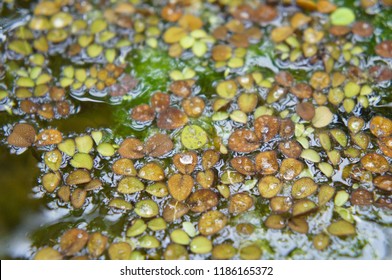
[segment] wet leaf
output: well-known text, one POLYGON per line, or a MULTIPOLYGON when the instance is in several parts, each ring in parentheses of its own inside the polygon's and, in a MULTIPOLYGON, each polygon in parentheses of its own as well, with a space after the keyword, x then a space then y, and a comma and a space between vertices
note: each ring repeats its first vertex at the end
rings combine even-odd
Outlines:
POLYGON ((208 140, 208 136, 206 132, 199 126, 195 125, 189 125, 184 127, 181 133, 181 142, 187 149, 194 150, 201 148, 206 144, 208 140))
POLYGON ((187 203, 189 206, 191 211, 196 212, 204 212, 218 205, 218 195, 214 192, 212 190, 206 189, 200 189, 195 191, 195 192, 191 194, 187 201, 187 203))
POLYGON ((36 145, 39 146, 44 146, 48 145, 57 144, 61 143, 62 139, 62 133, 57 130, 51 129, 47 129, 38 134, 36 141, 36 145))
POLYGON ((147 140, 145 144, 145 149, 144 149, 147 155, 154 157, 160 157, 168 153, 172 150, 174 146, 172 141, 168 135, 159 133, 154 135, 147 140))
POLYGON ((260 259, 262 255, 262 251, 259 246, 255 245, 248 245, 241 248, 240 247, 239 254, 241 259, 244 260, 258 260, 260 259))
POLYGON ((143 143, 139 140, 135 138, 127 138, 122 142, 118 151, 119 154, 123 157, 133 159, 139 159, 144 157, 144 147, 143 143))
POLYGON ((206 189, 212 187, 215 181, 215 174, 213 170, 209 169, 204 172, 201 171, 197 173, 196 179, 198 184, 204 188, 206 189))
POLYGON ((187 153, 182 153, 174 155, 173 160, 173 162, 176 167, 181 173, 185 174, 189 174, 193 172, 196 166, 198 161, 197 154, 194 152, 185 152, 187 153))
POLYGON ((168 109, 160 113, 157 120, 157 126, 161 129, 173 130, 179 128, 183 127, 188 121, 188 117, 183 112, 178 109, 171 107, 168 108, 168 109))
POLYGON ((229 212, 235 215, 237 215, 244 212, 248 210, 252 207, 254 203, 253 199, 249 194, 245 193, 237 193, 230 197, 229 206, 229 212))
POLYGON ((71 202, 72 206, 76 209, 82 208, 85 203, 87 194, 86 190, 80 188, 76 188, 71 194, 71 202))
POLYGON ((76 145, 74 140, 72 139, 67 139, 62 142, 57 145, 59 146, 57 146, 59 150, 67 155, 71 156, 72 157, 75 153, 76 149, 76 145))
POLYGON ((312 179, 305 177, 296 181, 293 185, 291 193, 293 198, 298 199, 304 198, 309 196, 316 192, 318 186, 312 179))
POLYGON ((380 43, 375 47, 375 51, 379 56, 387 58, 392 58, 392 40, 387 40, 380 43))
POLYGON ((153 184, 146 187, 146 192, 154 196, 159 197, 164 197, 168 195, 169 193, 168 189, 166 185, 166 184, 159 182, 154 184, 153 184))
POLYGON ((217 45, 213 47, 211 53, 212 51, 212 58, 216 61, 225 61, 232 57, 232 51, 230 47, 226 45, 217 45))
POLYGON ((312 95, 313 91, 311 87, 307 84, 303 83, 299 83, 294 86, 290 88, 290 91, 297 97, 301 99, 310 98, 312 95))
POLYGON ((240 173, 244 175, 252 175, 255 173, 256 169, 254 162, 249 158, 244 156, 239 156, 241 157, 236 157, 232 159, 231 159, 230 163, 232 167, 240 173))
POLYGON ((149 122, 154 120, 155 118, 155 112, 153 108, 146 104, 140 104, 142 105, 138 105, 133 108, 130 116, 131 118, 132 119, 139 122, 149 122))
POLYGON ((33 50, 32 49, 31 44, 24 40, 14 40, 8 45, 9 49, 15 52, 24 56, 27 56, 31 54, 33 50))
POLYGON ((321 233, 317 235, 316 235, 313 240, 313 244, 316 249, 321 251, 325 249, 329 246, 330 242, 330 239, 328 235, 321 233))
POLYGON ((265 198, 271 198, 277 195, 278 195, 281 190, 283 185, 279 179, 273 176, 265 176, 259 181, 258 185, 258 189, 260 193, 261 196, 265 198))
POLYGON ((303 218, 293 218, 288 220, 288 227, 293 231, 304 234, 307 234, 309 230, 309 227, 307 221, 303 218))
POLYGON ((296 110, 297 114, 303 119, 307 121, 308 121, 312 120, 315 115, 315 109, 312 103, 308 102, 297 103, 296 110))
POLYGON ((165 174, 164 171, 161 166, 156 163, 152 162, 150 163, 148 163, 142 167, 139 171, 138 176, 143 179, 153 181, 160 181, 164 179, 165 178, 165 174))
POLYGON ((392 191, 392 176, 390 175, 385 175, 383 176, 379 176, 375 178, 374 178, 373 182, 376 187, 382 190, 388 191, 392 191))
POLYGON ((204 100, 201 97, 195 96, 184 99, 182 102, 182 107, 185 113, 186 114, 190 117, 195 118, 200 117, 203 113, 205 108, 205 104, 204 100))
POLYGON ((116 243, 113 243, 109 246, 108 251, 109 256, 111 260, 126 260, 130 259, 132 250, 131 246, 128 243, 124 242, 120 242, 116 243))
POLYGON ((57 196, 64 202, 69 202, 70 200, 71 193, 70 188, 69 186, 61 186, 57 192, 57 196))
POLYGON ((123 177, 125 178, 121 179, 117 187, 117 191, 124 194, 130 194, 142 191, 145 188, 143 183, 137 178, 133 177, 123 177))
POLYGON ((288 26, 283 26, 279 27, 276 27, 272 30, 271 35, 271 40, 276 43, 279 43, 285 40, 290 36, 292 35, 293 31, 294 31, 292 27, 288 26))
POLYGON ((180 229, 175 229, 175 230, 171 232, 170 237, 172 241, 172 242, 183 245, 187 245, 189 244, 191 240, 189 236, 188 236, 186 232, 180 229))
POLYGON ((339 7, 341 8, 337 8, 330 16, 331 23, 334 25, 338 25, 339 26, 343 25, 344 26, 349 25, 355 21, 355 16, 354 12, 350 9, 345 7, 339 7))
POLYGON ((153 108, 155 112, 159 113, 165 110, 169 107, 170 103, 170 96, 167 94, 161 92, 157 92, 151 96, 151 104, 152 110, 153 108))
POLYGON ((170 243, 166 248, 164 255, 165 260, 188 260, 189 258, 189 256, 186 248, 183 246, 179 244, 170 243))
POLYGON ((230 259, 234 257, 236 253, 236 249, 231 245, 229 244, 219 244, 213 247, 212 254, 213 259, 221 260, 225 260, 230 259))
POLYGON ((189 196, 192 190, 194 185, 194 181, 192 177, 188 175, 176 174, 175 174, 168 179, 168 189, 173 198, 179 201, 181 201, 186 200, 189 196))
POLYGON ((288 212, 291 208, 292 204, 293 204, 290 198, 291 197, 280 196, 276 196, 270 199, 270 206, 272 211, 279 214, 288 212))
POLYGON ((300 216, 307 215, 317 210, 317 208, 316 204, 312 201, 308 199, 301 199, 303 200, 296 201, 293 206, 293 216, 300 216))
POLYGON ((278 148, 279 146, 279 151, 284 155, 289 158, 297 158, 301 155, 302 151, 302 147, 301 146, 298 142, 293 140, 289 140, 289 141, 279 143, 278 148))
POLYGON ((315 114, 313 118, 312 119, 312 125, 317 128, 321 128, 327 126, 332 122, 334 114, 329 110, 329 108, 324 106, 320 106, 315 109, 315 114))
POLYGON ((135 205, 135 209, 134 210, 136 214, 143 218, 150 218, 155 216, 158 215, 159 211, 158 205, 152 200, 140 200, 142 201, 138 201, 135 205))
POLYGON ((321 161, 321 157, 320 156, 315 150, 309 149, 304 149, 301 154, 301 158, 305 159, 312 162, 316 162, 316 163, 321 161))
POLYGON ((198 236, 191 240, 190 247, 191 252, 195 253, 196 254, 206 254, 212 251, 212 242, 207 238, 203 236, 198 236))
POLYGON ((52 192, 58 187, 61 181, 61 175, 57 172, 55 173, 46 173, 42 178, 42 184, 44 188, 46 191, 51 193, 52 192))
POLYGON ((87 248, 90 256, 94 257, 92 258, 97 258, 103 254, 105 250, 107 245, 108 239, 107 237, 98 232, 95 232, 90 235, 87 245, 87 248))
POLYGON ((227 218, 222 212, 218 211, 208 211, 201 216, 199 220, 198 226, 199 230, 202 235, 212 235, 217 233, 222 230, 225 226, 227 222, 227 218))
POLYGON ((226 99, 231 99, 235 97, 238 88, 236 83, 232 80, 227 80, 229 81, 222 81, 219 83, 218 84, 216 89, 219 96, 226 99))
POLYGON ((191 95, 192 91, 191 85, 189 81, 185 80, 177 80, 179 81, 174 81, 170 86, 170 91, 174 93, 176 95, 183 98, 189 97, 191 95))
POLYGON ((266 152, 261 152, 257 154, 255 158, 256 170, 260 173, 264 175, 270 175, 275 173, 278 171, 279 165, 277 159, 277 155, 275 151, 264 151, 266 152))
POLYGON ((272 215, 268 216, 264 223, 267 228, 274 229, 283 229, 286 225, 285 219, 280 215, 276 214, 270 214, 272 215))
POLYGON ((70 165, 76 168, 84 168, 90 170, 93 168, 93 161, 92 157, 88 154, 82 153, 78 153, 74 155, 70 162, 70 165))
POLYGON ((373 202, 373 194, 367 190, 362 188, 361 188, 354 190, 351 194, 350 201, 352 205, 360 205, 362 206, 367 205, 371 205, 373 202))
POLYGON ((203 153, 202 160, 202 166, 204 170, 206 170, 211 168, 217 164, 220 158, 220 157, 219 153, 213 150, 207 150, 203 153))
POLYGON ((182 202, 171 199, 166 205, 163 210, 163 214, 162 215, 165 221, 168 222, 172 222, 180 218, 184 215, 188 213, 189 209, 188 205, 182 202))
POLYGON ((259 140, 254 132, 250 130, 246 129, 238 129, 231 134, 228 141, 228 147, 232 150, 236 152, 248 153, 256 150, 260 147, 260 143, 259 140))
POLYGON ((91 177, 89 172, 85 170, 81 169, 77 169, 77 170, 71 172, 68 177, 67 176, 66 183, 69 185, 78 185, 90 182, 91 181, 91 177))
POLYGON ((286 119, 281 120, 279 134, 282 138, 287 139, 293 136, 295 132, 295 126, 294 122, 290 119, 286 118, 286 119))
POLYGON ((12 133, 8 136, 7 141, 9 145, 12 145, 18 147, 28 147, 32 145, 35 141, 36 133, 34 127, 28 124, 16 124, 13 129, 12 133))
POLYGON ((136 176, 137 174, 136 167, 135 169, 134 164, 132 160, 126 158, 122 158, 117 160, 113 163, 112 169, 115 174, 129 176, 136 176))
POLYGON ((122 210, 132 210, 133 208, 132 204, 122 199, 118 198, 115 198, 110 201, 108 206, 114 208, 122 210))
POLYGON ((392 120, 389 119, 381 116, 376 116, 371 119, 370 124, 370 130, 372 134, 379 138, 380 137, 387 137, 392 135, 392 120))
POLYGON ((302 162, 292 158, 287 158, 282 161, 279 172, 282 178, 286 180, 292 180, 296 177, 302 172, 304 168, 304 164, 302 162))
POLYGON ((65 232, 60 239, 60 248, 62 253, 67 256, 71 256, 77 253, 82 250, 85 246, 88 240, 89 236, 87 232, 83 230, 74 228, 65 232))
POLYGON ((327 229, 329 233, 335 236, 339 236, 340 237, 354 235, 356 234, 356 230, 354 226, 350 223, 346 221, 342 220, 338 221, 337 221, 331 224, 327 229))
POLYGON ((388 161, 381 155, 374 153, 370 153, 361 158, 361 162, 362 166, 367 170, 376 173, 382 173, 387 172, 390 168, 388 161))
POLYGON ((147 228, 147 224, 141 219, 135 219, 137 220, 133 220, 131 225, 132 226, 128 227, 126 234, 129 237, 134 237, 143 234, 147 228))
POLYGON ((274 116, 264 115, 259 117, 255 120, 254 125, 256 135, 261 141, 266 142, 270 141, 271 140, 279 133, 280 125, 280 120, 276 117, 274 116))

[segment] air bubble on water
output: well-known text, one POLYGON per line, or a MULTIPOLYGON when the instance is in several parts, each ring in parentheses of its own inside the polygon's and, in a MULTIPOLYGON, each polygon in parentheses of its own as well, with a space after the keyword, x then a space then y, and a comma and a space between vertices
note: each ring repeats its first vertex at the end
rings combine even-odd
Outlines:
POLYGON ((140 145, 136 147, 136 150, 139 151, 143 150, 143 146, 140 146, 140 145))
POLYGON ((181 155, 180 158, 180 162, 183 164, 192 164, 193 162, 193 157, 191 155, 185 154, 187 155, 181 155))
POLYGON ((48 161, 52 162, 53 163, 57 162, 58 158, 58 155, 55 153, 50 153, 48 157, 48 161))

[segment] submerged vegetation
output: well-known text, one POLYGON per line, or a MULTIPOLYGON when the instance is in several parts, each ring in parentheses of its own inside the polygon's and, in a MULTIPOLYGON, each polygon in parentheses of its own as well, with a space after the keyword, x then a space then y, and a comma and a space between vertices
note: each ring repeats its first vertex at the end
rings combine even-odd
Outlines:
MULTIPOLYGON (((35 182, 23 190, 40 209, 37 215, 56 217, 48 220, 41 218, 28 231, 28 245, 16 252, 12 246, 0 253, 9 258, 54 259, 281 259, 390 258, 392 195, 392 134, 391 93, 392 65, 391 0, 336 1, 324 0, 147 1, 133 0, 97 1, 50 0, 28 1, 6 0, 1 3, 0 38, 0 130, 1 151, 0 190, 15 184, 6 172, 12 165, 16 176, 24 175, 35 182), (19 158, 30 157, 25 167, 19 158)), ((0 224, 8 225, 5 218, 9 209, 24 208, 22 199, 4 202, 0 214, 0 224)), ((16 228, 0 233, 5 241, 13 240, 16 228)))

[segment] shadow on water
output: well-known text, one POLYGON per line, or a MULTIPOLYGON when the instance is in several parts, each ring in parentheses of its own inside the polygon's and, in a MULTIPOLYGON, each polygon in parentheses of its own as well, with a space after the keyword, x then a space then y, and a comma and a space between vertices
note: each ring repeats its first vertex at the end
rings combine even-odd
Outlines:
POLYGON ((65 134, 70 133, 80 133, 84 132, 88 128, 99 128, 104 127, 111 128, 113 124, 112 114, 113 106, 105 103, 89 102, 83 102, 79 111, 78 114, 73 115, 66 119, 51 121, 50 125, 56 128, 65 134))
MULTIPOLYGON (((8 243, 3 241, 11 237, 26 215, 29 215, 38 211, 40 204, 38 200, 31 199, 31 195, 32 187, 35 185, 39 170, 37 166, 37 160, 29 150, 20 155, 10 154, 7 147, 0 146, 0 232, 0 244, 4 242, 6 247, 8 243)), ((1 245, 0 250, 0 259, 6 257, 4 252, 8 249, 1 245)))
MULTIPOLYGON (((29 149, 20 155, 10 154, 8 146, 0 146, 0 251, 0 259, 15 258, 9 255, 10 247, 16 244, 22 248, 26 249, 23 243, 27 242, 26 238, 32 229, 38 229, 47 219, 42 220, 39 217, 45 214, 45 209, 42 209, 40 199, 32 199, 33 194, 32 189, 37 183, 37 179, 39 175, 38 160, 33 153, 34 149, 29 149), (20 227, 21 224, 29 226, 20 227)), ((103 103, 84 102, 81 106, 82 107, 80 113, 72 116, 65 120, 58 120, 50 122, 50 126, 57 128, 65 134, 70 133, 80 133, 84 132, 89 128, 111 127, 112 123, 112 114, 113 106, 103 103)))

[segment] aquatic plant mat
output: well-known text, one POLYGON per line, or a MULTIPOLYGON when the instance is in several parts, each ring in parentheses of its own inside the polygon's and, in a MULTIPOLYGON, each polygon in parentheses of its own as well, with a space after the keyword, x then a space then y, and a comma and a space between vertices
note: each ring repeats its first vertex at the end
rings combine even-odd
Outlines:
POLYGON ((4 0, 0 4, 0 252, 1 258, 48 259, 372 259, 391 258, 392 190, 392 67, 391 0, 334 1, 330 0, 205 1, 71 0, 16 1, 4 0))

